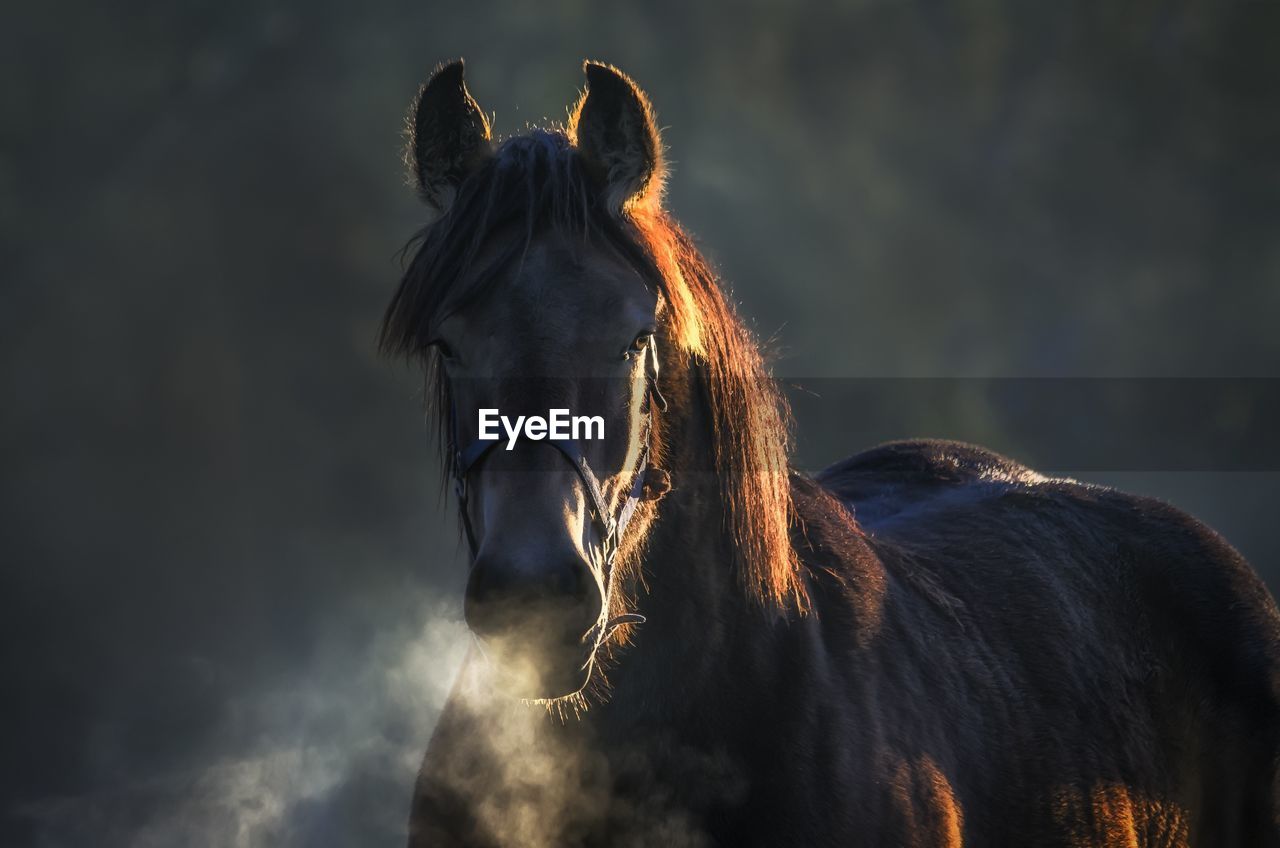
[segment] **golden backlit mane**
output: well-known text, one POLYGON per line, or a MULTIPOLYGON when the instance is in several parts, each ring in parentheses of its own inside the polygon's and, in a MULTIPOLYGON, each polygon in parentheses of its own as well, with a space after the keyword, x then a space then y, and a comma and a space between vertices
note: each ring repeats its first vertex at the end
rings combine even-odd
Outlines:
POLYGON ((737 544, 739 575, 747 592, 769 607, 807 609, 807 599, 796 553, 789 538, 793 516, 788 459, 790 421, 789 408, 768 372, 757 343, 722 292, 715 275, 687 234, 665 212, 639 207, 631 211, 631 220, 659 271, 668 310, 668 334, 700 372, 712 414, 716 469, 724 501, 725 523, 737 544))

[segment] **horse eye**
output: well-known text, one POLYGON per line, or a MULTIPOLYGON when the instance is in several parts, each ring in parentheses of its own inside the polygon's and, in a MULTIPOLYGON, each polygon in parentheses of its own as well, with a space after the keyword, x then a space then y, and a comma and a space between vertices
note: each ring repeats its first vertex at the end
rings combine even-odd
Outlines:
POLYGON ((429 342, 428 346, 436 349, 441 357, 446 360, 451 360, 455 358, 454 350, 442 339, 436 339, 429 342))
POLYGON ((627 354, 642 352, 647 348, 652 338, 652 332, 645 331, 639 334, 632 342, 627 351, 627 354))

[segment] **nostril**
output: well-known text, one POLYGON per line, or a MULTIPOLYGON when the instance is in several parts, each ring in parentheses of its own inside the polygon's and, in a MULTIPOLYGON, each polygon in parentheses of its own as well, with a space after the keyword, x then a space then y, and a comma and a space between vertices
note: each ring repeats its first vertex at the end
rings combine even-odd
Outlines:
POLYGON ((590 629, 599 614, 602 602, 597 584, 587 564, 579 558, 572 558, 553 563, 525 563, 481 555, 475 561, 468 582, 464 603, 464 616, 472 630, 482 636, 494 636, 501 632, 537 628, 564 639, 577 638, 590 629))
POLYGON ((574 561, 557 568, 549 569, 546 576, 547 589, 551 594, 562 597, 568 600, 579 600, 586 599, 595 588, 595 582, 588 567, 578 561, 574 561))

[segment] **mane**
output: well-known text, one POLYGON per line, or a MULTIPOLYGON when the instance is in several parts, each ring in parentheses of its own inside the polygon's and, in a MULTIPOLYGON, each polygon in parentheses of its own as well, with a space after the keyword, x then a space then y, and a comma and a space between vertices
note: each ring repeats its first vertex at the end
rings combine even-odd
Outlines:
POLYGON ((733 536, 738 576, 748 595, 769 609, 807 608, 807 599, 789 532, 794 516, 788 465, 789 411, 766 368, 757 343, 722 292, 712 269, 680 226, 656 204, 634 205, 621 215, 608 212, 570 139, 560 131, 538 129, 506 141, 484 165, 463 183, 451 208, 438 220, 418 233, 404 251, 416 250, 385 313, 379 341, 383 353, 413 357, 422 361, 443 465, 453 471, 447 423, 451 407, 448 384, 432 341, 439 321, 487 294, 503 269, 522 258, 536 236, 551 229, 580 234, 585 243, 610 247, 631 263, 663 299, 663 337, 692 367, 710 408, 716 471, 724 507, 724 527, 733 536), (495 254, 499 233, 516 233, 495 254), (479 266, 482 247, 493 257, 479 266))

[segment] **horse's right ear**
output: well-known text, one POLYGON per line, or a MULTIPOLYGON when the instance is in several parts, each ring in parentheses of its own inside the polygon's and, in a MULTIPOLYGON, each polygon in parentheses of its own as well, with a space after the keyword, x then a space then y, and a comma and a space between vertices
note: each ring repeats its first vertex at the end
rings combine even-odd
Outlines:
POLYGON ((491 152, 489 122, 465 86, 463 61, 459 59, 438 67, 420 90, 411 107, 407 128, 409 141, 405 155, 422 199, 442 215, 450 207, 462 182, 482 164, 491 152))

